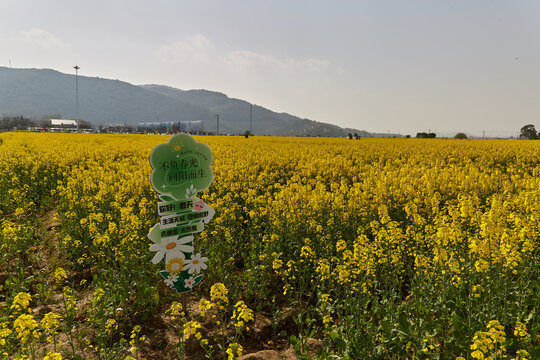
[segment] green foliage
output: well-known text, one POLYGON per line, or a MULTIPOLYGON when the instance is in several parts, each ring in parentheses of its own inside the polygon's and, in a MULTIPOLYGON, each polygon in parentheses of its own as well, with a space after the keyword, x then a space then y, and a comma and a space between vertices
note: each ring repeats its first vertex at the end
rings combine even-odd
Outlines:
POLYGON ((523 139, 534 140, 538 138, 538 136, 534 125, 530 124, 522 127, 520 131, 520 138, 523 139))

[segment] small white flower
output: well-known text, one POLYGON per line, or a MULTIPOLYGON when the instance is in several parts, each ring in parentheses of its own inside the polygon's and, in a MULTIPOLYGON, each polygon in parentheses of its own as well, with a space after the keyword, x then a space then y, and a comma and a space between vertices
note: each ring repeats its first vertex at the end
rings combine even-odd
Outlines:
POLYGON ((201 269, 203 270, 207 269, 207 265, 204 263, 209 260, 207 259, 209 258, 204 257, 203 258, 199 252, 198 254, 194 255, 191 260, 185 260, 185 265, 184 269, 187 270, 189 274, 197 273, 198 274, 200 273, 201 269))
POLYGON ((174 284, 178 279, 178 275, 176 274, 170 274, 164 281, 166 285, 172 288, 174 285, 174 284))
POLYGON ((194 279, 195 278, 191 277, 187 279, 185 279, 185 287, 191 289, 192 289, 192 288, 194 284, 194 279))

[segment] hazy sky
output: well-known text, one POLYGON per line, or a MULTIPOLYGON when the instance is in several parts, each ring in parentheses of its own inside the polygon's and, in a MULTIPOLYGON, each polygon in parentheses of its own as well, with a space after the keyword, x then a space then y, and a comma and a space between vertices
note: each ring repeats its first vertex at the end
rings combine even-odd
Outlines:
POLYGON ((90 1, 58 0, 0 0, 0 65, 16 68, 50 68, 66 73, 74 73, 73 66, 79 64, 79 75, 117 79, 135 84, 162 84, 184 89, 207 89, 221 92, 281 112, 286 112, 300 117, 373 132, 398 132, 415 135, 419 131, 449 132, 460 131, 478 135, 505 136, 516 135, 523 125, 531 123, 540 128, 540 0, 459 0, 287 1, 229 0, 225 1, 141 0, 94 0, 90 1))

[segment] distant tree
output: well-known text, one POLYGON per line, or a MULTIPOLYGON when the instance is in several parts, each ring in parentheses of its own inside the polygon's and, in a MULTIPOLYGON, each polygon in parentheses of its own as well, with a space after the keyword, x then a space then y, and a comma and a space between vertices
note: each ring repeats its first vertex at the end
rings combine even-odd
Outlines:
POLYGON ((360 135, 355 132, 354 135, 355 139, 358 140, 360 139, 360 135))
POLYGON ((348 138, 352 140, 353 138, 353 134, 352 133, 348 133, 348 138))
POLYGON ((1 120, 0 122, 2 129, 6 131, 15 129, 16 130, 22 130, 34 125, 34 123, 31 119, 23 117, 24 116, 4 116, 1 120))
POLYGON ((1 120, 1 125, 3 130, 6 131, 10 129, 10 125, 11 119, 10 117, 4 116, 1 120))
POLYGON ((420 132, 416 134, 416 138, 435 138, 436 136, 436 134, 434 133, 430 133, 420 132))
POLYGON ((468 139, 468 136, 464 133, 460 132, 455 135, 455 139, 468 139))
POLYGON ((529 124, 522 127, 520 133, 520 138, 522 139, 526 139, 533 140, 538 138, 537 133, 535 129, 535 126, 531 124, 529 124))
POLYGON ((93 127, 91 123, 87 121, 83 120, 79 120, 79 128, 84 129, 91 129, 93 127))

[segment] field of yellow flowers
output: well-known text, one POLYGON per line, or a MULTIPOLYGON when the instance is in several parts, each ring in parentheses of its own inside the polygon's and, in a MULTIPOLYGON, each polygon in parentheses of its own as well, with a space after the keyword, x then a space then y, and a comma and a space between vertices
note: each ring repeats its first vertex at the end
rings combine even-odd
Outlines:
POLYGON ((195 137, 212 149, 214 180, 209 189, 198 195, 216 211, 214 218, 194 240, 194 246, 209 260, 204 280, 185 297, 174 293, 163 281, 149 251, 148 231, 157 221, 157 195, 150 185, 149 151, 170 137, 147 135, 0 133, 0 359, 234 359, 266 348, 303 359, 540 359, 540 142, 499 140, 278 138, 274 137, 195 137))

